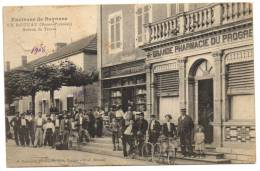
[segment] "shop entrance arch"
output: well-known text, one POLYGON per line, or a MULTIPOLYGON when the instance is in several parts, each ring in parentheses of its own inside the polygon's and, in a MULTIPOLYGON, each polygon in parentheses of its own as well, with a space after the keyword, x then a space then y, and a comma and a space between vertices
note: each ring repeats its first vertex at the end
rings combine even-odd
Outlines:
POLYGON ((193 117, 194 121, 195 121, 195 125, 199 125, 203 126, 205 135, 205 141, 208 145, 209 144, 213 142, 213 127, 211 123, 213 122, 214 117, 213 108, 214 110, 213 89, 213 68, 209 61, 205 59, 200 59, 196 61, 195 61, 191 68, 189 72, 189 79, 188 84, 189 82, 189 99, 188 97, 189 103, 189 111, 193 117))

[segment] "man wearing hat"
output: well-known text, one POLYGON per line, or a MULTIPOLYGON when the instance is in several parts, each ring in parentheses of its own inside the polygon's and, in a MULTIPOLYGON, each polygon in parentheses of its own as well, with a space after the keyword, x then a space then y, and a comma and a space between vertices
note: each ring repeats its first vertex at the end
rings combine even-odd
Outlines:
POLYGON ((172 138, 177 135, 176 127, 175 127, 174 123, 171 123, 172 116, 169 114, 165 115, 166 122, 163 124, 163 135, 168 138, 172 138))
POLYGON ((142 147, 144 143, 146 135, 146 132, 148 127, 148 123, 144 118, 144 113, 142 112, 140 113, 140 117, 137 121, 136 119, 136 126, 137 138, 136 136, 137 140, 139 153, 140 156, 142 152, 142 147))
POLYGON ((194 124, 191 118, 191 117, 186 114, 186 110, 187 109, 183 108, 181 110, 181 115, 178 119, 178 135, 180 136, 181 150, 183 155, 186 156, 192 156, 192 143, 191 145, 192 137, 192 133, 194 126, 194 124))
POLYGON ((148 135, 149 137, 148 142, 152 143, 153 144, 157 143, 158 139, 160 135, 161 127, 160 122, 156 119, 156 115, 154 114, 151 115, 151 120, 149 124, 148 131, 148 135))

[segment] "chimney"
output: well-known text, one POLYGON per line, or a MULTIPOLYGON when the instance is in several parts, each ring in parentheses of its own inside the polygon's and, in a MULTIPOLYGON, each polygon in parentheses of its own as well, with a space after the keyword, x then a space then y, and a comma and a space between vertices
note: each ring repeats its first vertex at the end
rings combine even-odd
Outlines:
POLYGON ((64 47, 68 44, 63 42, 57 42, 59 43, 55 43, 56 51, 63 47, 64 47))
POLYGON ((8 72, 10 71, 10 61, 6 61, 5 64, 5 71, 8 72))
POLYGON ((25 66, 27 63, 27 56, 23 56, 21 57, 22 59, 22 66, 25 66))

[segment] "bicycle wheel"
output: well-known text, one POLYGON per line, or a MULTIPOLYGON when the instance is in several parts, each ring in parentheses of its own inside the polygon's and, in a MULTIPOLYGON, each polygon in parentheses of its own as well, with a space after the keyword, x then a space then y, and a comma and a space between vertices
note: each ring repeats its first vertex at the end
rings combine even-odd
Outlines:
POLYGON ((146 143, 144 143, 142 147, 142 157, 147 157, 151 156, 153 147, 153 144, 152 144, 148 142, 146 143))
POLYGON ((152 156, 152 160, 153 162, 160 161, 161 157, 161 149, 160 144, 156 143, 154 146, 152 156))
POLYGON ((168 151, 167 156, 167 161, 169 165, 174 165, 176 160, 176 154, 175 149, 172 149, 168 151))

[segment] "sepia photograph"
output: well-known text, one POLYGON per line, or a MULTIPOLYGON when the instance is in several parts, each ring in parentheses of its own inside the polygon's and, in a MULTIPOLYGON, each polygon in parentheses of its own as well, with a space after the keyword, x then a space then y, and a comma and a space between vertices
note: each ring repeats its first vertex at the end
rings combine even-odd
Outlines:
POLYGON ((149 166, 172 165, 211 165, 256 164, 255 68, 254 62, 253 3, 240 2, 176 3, 170 3, 58 5, 38 6, 2 6, 3 26, 4 86, 5 118, 6 168, 37 167, 113 166, 149 166))

